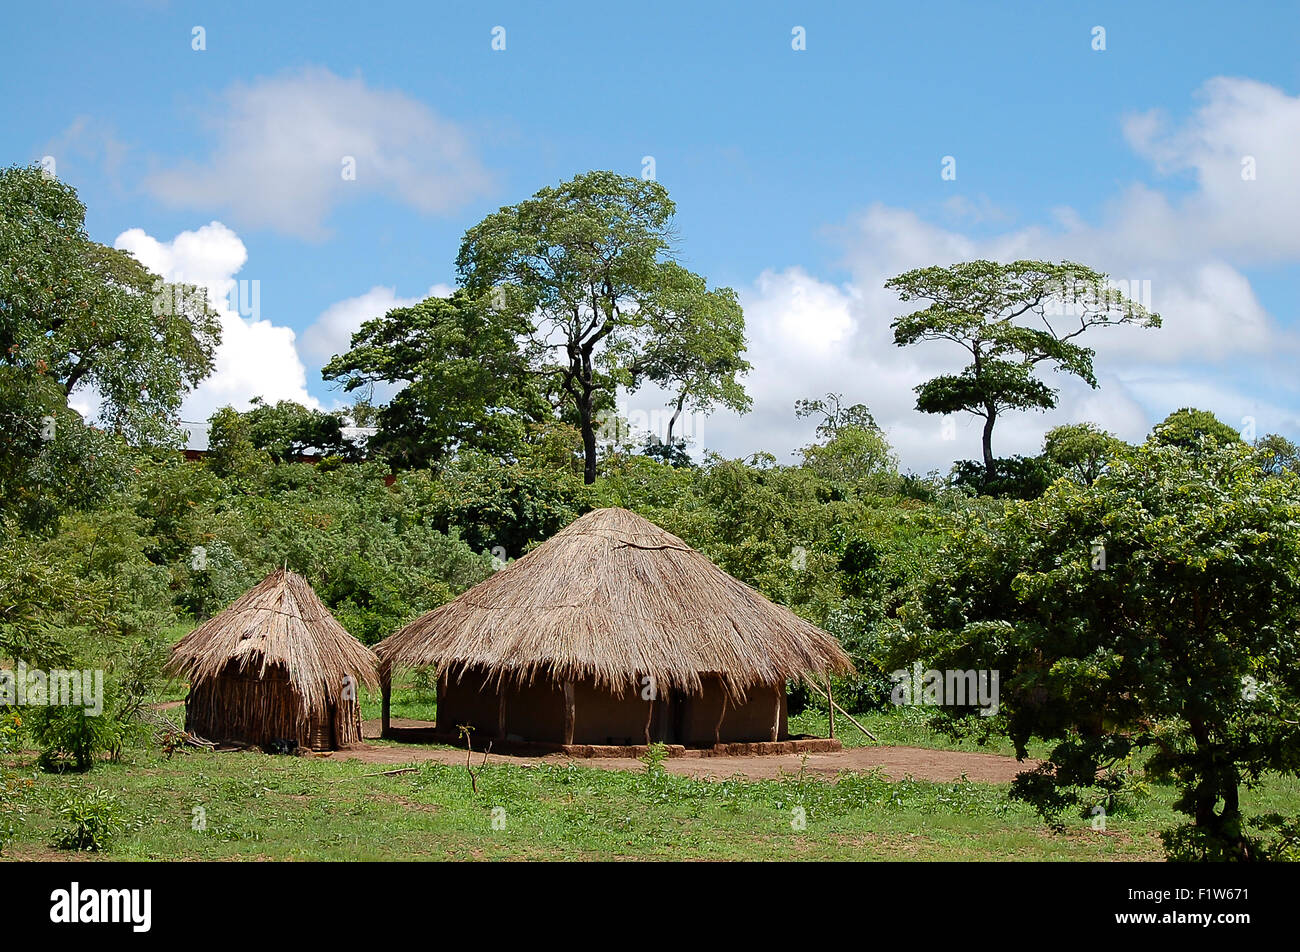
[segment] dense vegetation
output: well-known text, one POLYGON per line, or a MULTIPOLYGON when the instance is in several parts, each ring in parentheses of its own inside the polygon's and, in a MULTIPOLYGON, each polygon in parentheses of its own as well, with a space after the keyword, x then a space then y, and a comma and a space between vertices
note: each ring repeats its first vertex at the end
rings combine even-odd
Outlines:
MULTIPOLYGON (((1258 858, 1295 856, 1295 803, 1269 794, 1266 812, 1247 816, 1254 790, 1286 789, 1300 769, 1300 453, 1276 434, 1248 444, 1206 410, 1177 410, 1136 447, 1085 423, 1052 430, 1037 457, 993 458, 990 435, 999 413, 1054 405, 1055 391, 1037 375, 1052 365, 1092 382, 1092 353, 1066 334, 1012 323, 1069 279, 1095 289, 1104 278, 1078 265, 976 263, 900 276, 898 289, 940 303, 896 322, 900 345, 960 332, 978 367, 922 385, 921 410, 976 413, 987 421, 981 460, 957 462, 949 475, 904 473, 868 409, 832 393, 790 409, 816 421, 815 439, 789 459, 700 455, 671 433, 647 439, 609 423, 615 390, 653 381, 670 393, 672 417, 721 405, 744 410, 743 316, 730 289, 716 289, 663 257, 671 204, 662 188, 595 172, 494 215, 467 235, 459 263, 466 288, 369 321, 325 372, 355 390, 377 383, 401 385, 391 403, 325 412, 283 403, 215 413, 206 459, 185 460, 173 416, 187 388, 209 371, 217 330, 200 291, 161 285, 128 257, 88 241, 76 193, 30 168, 0 172, 0 388, 0 666, 105 669, 105 712, 94 718, 77 708, 0 706, 0 844, 49 802, 26 795, 13 751, 37 748, 44 769, 85 771, 102 758, 136 757, 149 768, 130 795, 173 794, 140 714, 157 692, 168 642, 284 563, 307 577, 344 626, 368 644, 444 602, 596 506, 630 507, 696 546, 728 572, 837 635, 859 670, 834 689, 851 712, 894 710, 898 670, 913 666, 1000 672, 1000 709, 990 717, 973 705, 934 707, 935 722, 955 735, 997 739, 1047 755, 1048 764, 987 804, 964 787, 891 794, 869 777, 815 795, 847 813, 916 802, 1020 820, 1029 803, 1050 821, 1128 810, 1153 783, 1189 824, 1169 830, 1164 845, 1175 856, 1258 858), (93 427, 67 406, 72 393, 91 384, 106 402, 93 427), (963 311, 983 280, 1001 307, 963 311), (364 445, 343 437, 345 422, 378 426, 364 445)), ((705 814, 747 812, 762 791, 720 800, 678 780, 615 781, 548 772, 535 781, 494 775, 503 786, 534 784, 540 797, 630 782, 680 822, 705 814)), ((111 807, 80 777, 76 843, 111 807)), ((1109 300, 1080 324, 1159 321, 1129 302, 1109 300)), ((817 717, 826 699, 791 684, 792 712, 817 717)), ((320 779, 275 766, 276 783, 319 793, 320 779)), ((446 793, 452 781, 434 769, 412 799, 446 793)), ((593 856, 619 852, 593 833, 593 856)))

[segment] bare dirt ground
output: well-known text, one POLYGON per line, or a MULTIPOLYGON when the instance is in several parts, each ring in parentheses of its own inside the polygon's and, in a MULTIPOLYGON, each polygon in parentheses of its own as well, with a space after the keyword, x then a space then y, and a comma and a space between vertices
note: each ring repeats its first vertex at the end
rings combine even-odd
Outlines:
MULTIPOLYGON (((833 779, 843 771, 863 772, 878 768, 892 780, 911 778, 941 782, 954 781, 965 775, 969 780, 990 783, 1009 783, 1018 772, 1033 768, 1034 762, 1021 762, 1004 755, 884 746, 871 746, 807 755, 806 774, 833 779)), ((800 754, 694 758, 671 758, 663 761, 663 768, 672 773, 708 779, 724 779, 738 774, 750 779, 770 779, 798 772, 803 764, 800 754)), ((464 751, 403 744, 383 747, 370 745, 332 753, 332 759, 353 759, 381 765, 401 765, 430 760, 452 765, 465 763, 464 751)), ((559 753, 536 756, 488 755, 488 763, 528 767, 543 763, 557 764, 572 763, 593 768, 617 770, 643 770, 645 765, 633 758, 572 758, 559 753)), ((372 739, 379 737, 378 720, 363 723, 363 738, 372 739)), ((422 722, 393 718, 393 727, 429 726, 422 722)), ((482 753, 474 754, 475 766, 482 761, 482 753)))

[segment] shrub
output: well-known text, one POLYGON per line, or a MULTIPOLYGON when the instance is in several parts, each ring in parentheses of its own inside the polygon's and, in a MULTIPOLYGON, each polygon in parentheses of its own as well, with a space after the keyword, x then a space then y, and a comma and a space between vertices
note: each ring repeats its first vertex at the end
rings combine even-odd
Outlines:
POLYGON ((97 789, 87 794, 74 795, 58 810, 63 823, 57 831, 53 844, 55 848, 82 851, 100 851, 125 829, 120 816, 120 802, 116 796, 102 789, 97 789))

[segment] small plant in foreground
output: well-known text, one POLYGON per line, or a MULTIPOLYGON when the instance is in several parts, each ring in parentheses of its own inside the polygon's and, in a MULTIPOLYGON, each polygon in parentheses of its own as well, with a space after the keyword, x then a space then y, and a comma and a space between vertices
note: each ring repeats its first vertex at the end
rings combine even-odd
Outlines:
POLYGON ((53 844, 55 848, 82 851, 101 851, 125 828, 120 816, 121 804, 117 797, 103 789, 97 789, 89 793, 73 796, 58 812, 64 823, 58 830, 53 844))

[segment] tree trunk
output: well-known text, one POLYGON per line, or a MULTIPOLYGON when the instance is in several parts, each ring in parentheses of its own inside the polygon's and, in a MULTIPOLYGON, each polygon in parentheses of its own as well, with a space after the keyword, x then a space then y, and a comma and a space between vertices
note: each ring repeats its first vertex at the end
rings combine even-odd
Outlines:
POLYGON ((665 444, 669 446, 673 446, 674 428, 676 423, 682 411, 687 394, 684 389, 676 403, 676 408, 667 425, 665 444))
POLYGON ((986 479, 991 480, 995 473, 995 464, 991 444, 992 436, 997 414, 996 409, 990 406, 986 406, 985 422, 982 434, 982 448, 986 479))
POLYGON ((595 482, 597 473, 597 452, 595 432, 591 409, 592 400, 590 393, 584 398, 581 410, 581 428, 584 450, 584 484, 589 485, 595 482))
POLYGON ((595 482, 597 474, 597 454, 594 413, 594 392, 593 371, 590 354, 591 344, 577 354, 570 350, 572 372, 580 387, 580 393, 576 394, 584 449, 584 484, 589 485, 595 482))

